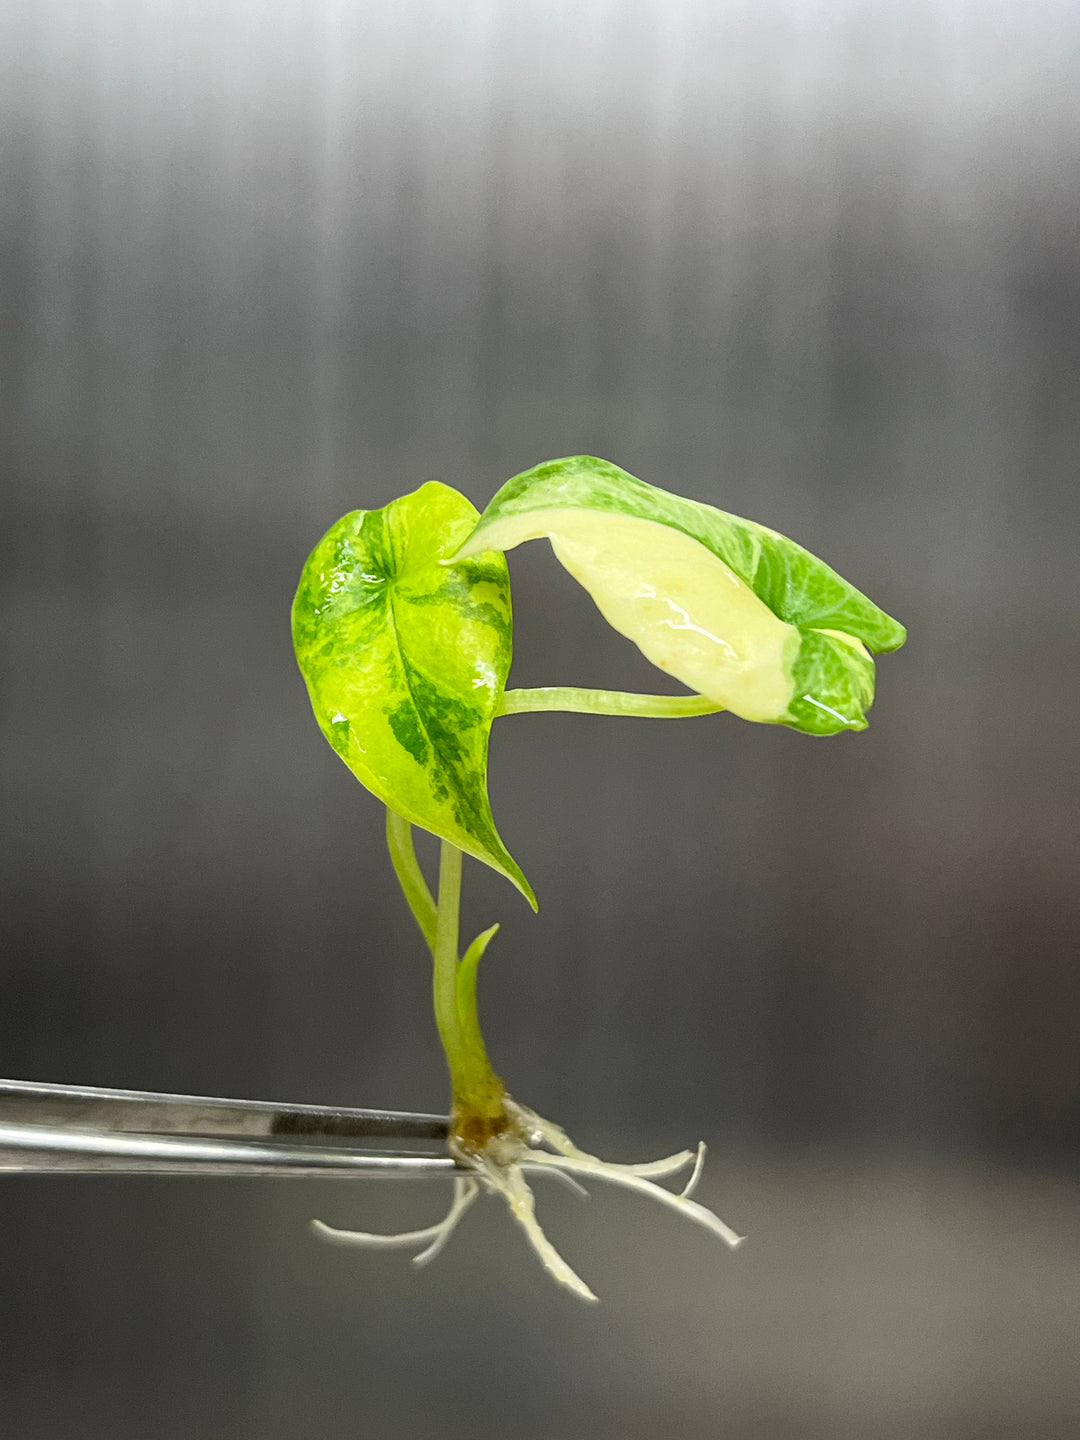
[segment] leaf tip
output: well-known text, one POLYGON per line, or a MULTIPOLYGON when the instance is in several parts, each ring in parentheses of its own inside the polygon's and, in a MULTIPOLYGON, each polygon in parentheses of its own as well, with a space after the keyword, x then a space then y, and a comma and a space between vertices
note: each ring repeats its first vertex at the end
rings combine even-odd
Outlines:
POLYGON ((524 874, 516 864, 512 862, 512 868, 508 868, 504 872, 526 900, 534 913, 538 913, 539 906, 534 891, 524 874))

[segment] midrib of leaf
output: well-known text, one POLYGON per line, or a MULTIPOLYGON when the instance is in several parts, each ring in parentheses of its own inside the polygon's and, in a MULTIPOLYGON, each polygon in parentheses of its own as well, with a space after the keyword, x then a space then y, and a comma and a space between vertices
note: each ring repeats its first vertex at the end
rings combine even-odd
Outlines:
POLYGON ((411 667, 400 638, 400 629, 394 605, 393 581, 387 587, 387 605, 396 651, 400 660, 406 688, 421 728, 431 748, 432 755, 438 760, 438 768, 441 780, 450 782, 447 786, 473 819, 481 833, 487 834, 491 827, 484 816, 476 810, 470 798, 461 785, 452 763, 441 750, 429 728, 414 687, 411 667))

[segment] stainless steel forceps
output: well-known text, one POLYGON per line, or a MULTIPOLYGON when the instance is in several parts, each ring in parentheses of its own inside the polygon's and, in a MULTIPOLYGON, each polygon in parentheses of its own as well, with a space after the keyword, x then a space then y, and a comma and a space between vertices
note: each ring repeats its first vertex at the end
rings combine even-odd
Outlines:
POLYGON ((458 1168, 444 1149, 410 1150, 397 1148, 396 1141, 444 1142, 448 1133, 448 1117, 407 1112, 282 1104, 0 1079, 0 1172, 61 1173, 403 1177, 424 1178, 453 1175, 458 1168), (355 1142, 382 1143, 384 1148, 364 1148, 355 1142))

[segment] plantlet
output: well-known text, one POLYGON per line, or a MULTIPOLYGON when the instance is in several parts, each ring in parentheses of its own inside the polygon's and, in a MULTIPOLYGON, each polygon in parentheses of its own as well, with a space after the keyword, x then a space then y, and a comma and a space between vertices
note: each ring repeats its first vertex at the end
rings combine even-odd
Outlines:
POLYGON ((424 1245, 418 1263, 436 1255, 482 1187, 502 1194, 549 1272, 585 1299, 596 1298, 555 1250, 537 1223, 526 1171, 552 1171, 574 1182, 589 1177, 621 1184, 671 1206, 735 1246, 740 1237, 689 1196, 701 1172, 704 1147, 638 1166, 607 1163, 578 1149, 560 1129, 512 1099, 489 1061, 477 1014, 477 967, 498 926, 486 930, 459 956, 458 917, 463 853, 486 863, 509 879, 535 907, 534 892, 495 828, 487 794, 486 759, 491 725, 497 716, 543 709, 674 718, 720 711, 821 736, 865 727, 874 689, 873 654, 901 646, 906 631, 821 561, 775 531, 651 487, 601 459, 574 457, 540 465, 507 482, 480 516, 461 494, 434 481, 378 510, 348 513, 321 539, 305 565, 293 607, 293 641, 318 723, 345 765, 387 806, 387 840, 393 867, 434 961, 434 1011, 452 1086, 450 1151, 465 1168, 446 1219, 428 1229, 392 1237, 318 1228, 329 1238, 363 1245, 424 1245), (542 535, 614 627, 634 641, 649 659, 696 693, 679 698, 560 688, 505 691, 512 647, 509 577, 503 552, 542 535), (437 903, 415 859, 411 826, 420 825, 441 840, 437 903), (680 1195, 655 1183, 691 1165, 690 1181, 680 1195))

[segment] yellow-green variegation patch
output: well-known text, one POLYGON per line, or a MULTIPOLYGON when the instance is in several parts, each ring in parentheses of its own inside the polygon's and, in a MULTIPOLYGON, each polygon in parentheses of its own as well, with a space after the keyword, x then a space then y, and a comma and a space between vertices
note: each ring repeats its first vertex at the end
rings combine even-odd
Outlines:
POLYGON ((327 739, 357 779, 400 816, 436 834, 506 875, 535 904, 530 886, 496 831, 487 794, 486 763, 490 728, 512 659, 512 628, 509 583, 504 556, 478 548, 467 558, 445 565, 473 529, 479 514, 466 498, 445 485, 431 482, 379 510, 351 512, 338 521, 316 546, 304 567, 292 612, 294 646, 316 717, 327 739))
POLYGON ((488 505, 457 560, 547 535, 559 560, 584 587, 613 627, 636 643, 647 658, 687 686, 746 719, 783 724, 816 735, 863 729, 874 692, 873 652, 893 650, 904 642, 905 630, 822 561, 771 529, 652 487, 607 462, 591 457, 573 457, 543 464, 508 481, 488 505))

